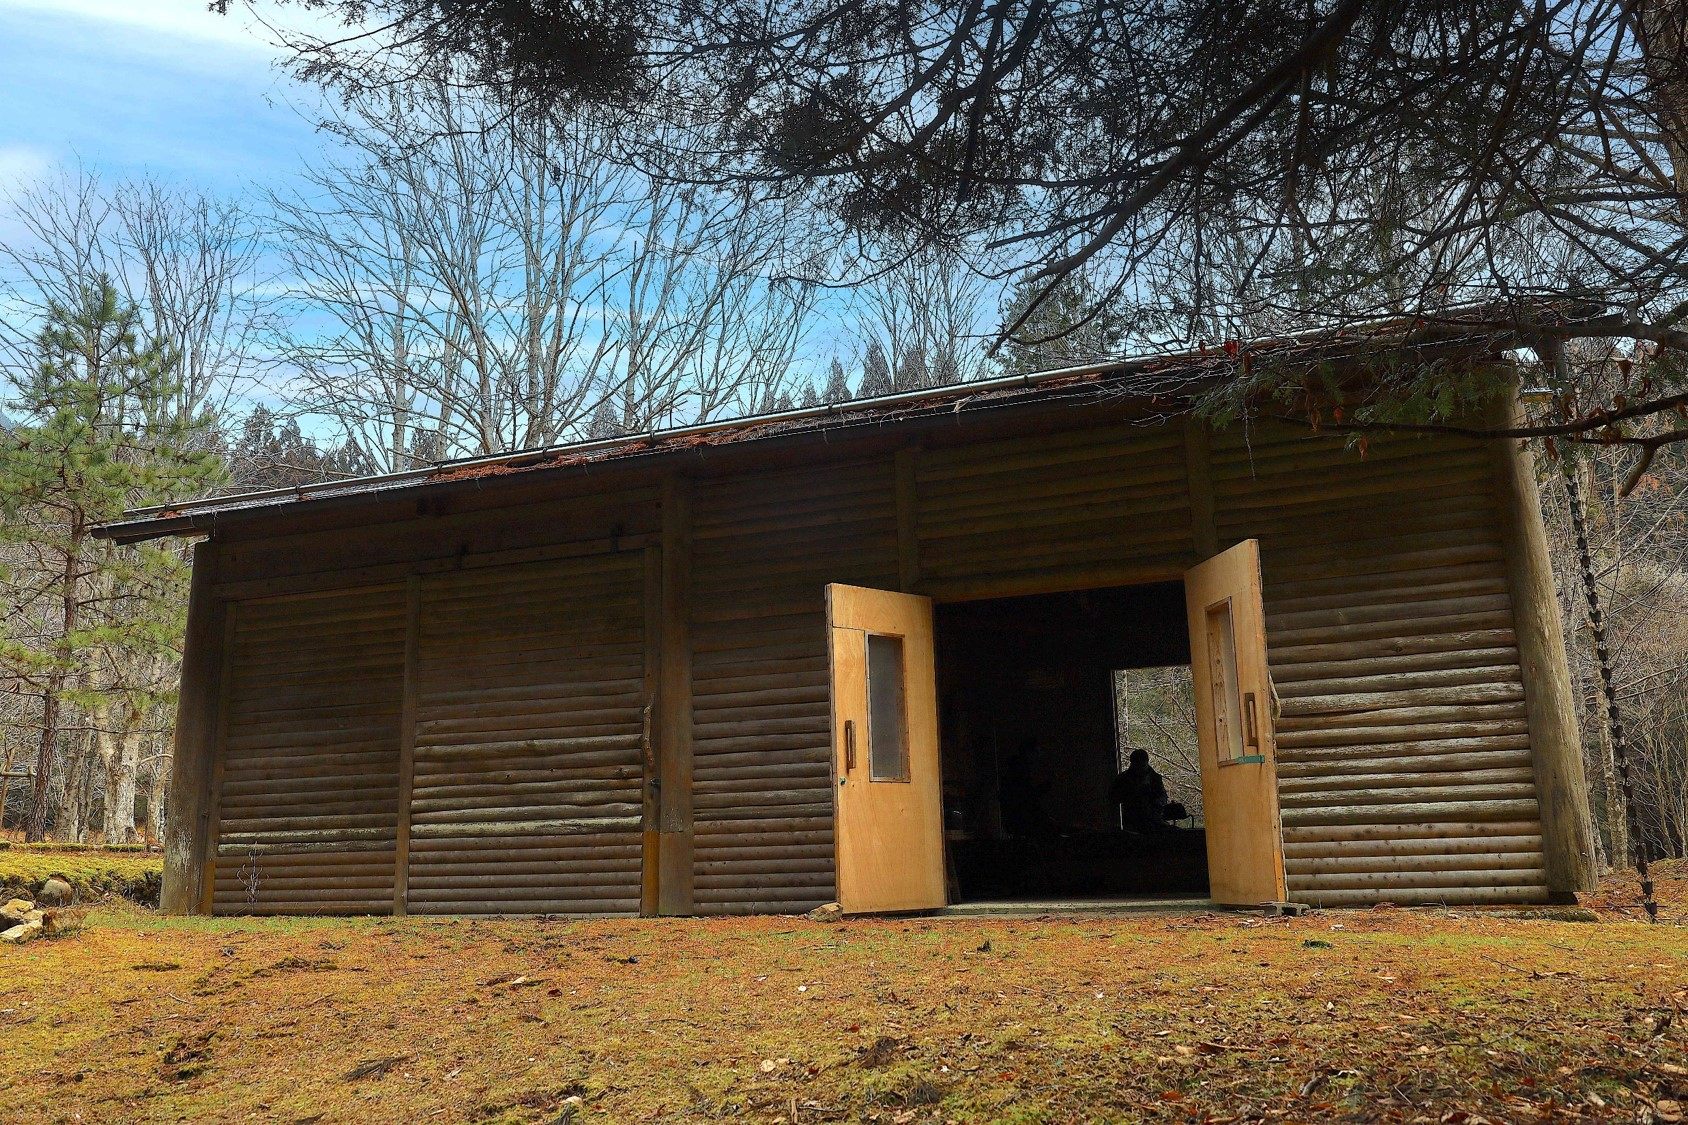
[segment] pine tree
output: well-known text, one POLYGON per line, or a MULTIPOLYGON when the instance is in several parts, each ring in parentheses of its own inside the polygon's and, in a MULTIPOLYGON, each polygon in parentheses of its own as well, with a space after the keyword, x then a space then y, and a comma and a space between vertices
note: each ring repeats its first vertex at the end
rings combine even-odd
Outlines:
POLYGON ((0 446, 0 542, 30 543, 33 571, 24 582, 7 581, 15 603, 10 620, 0 623, 0 662, 40 693, 42 723, 26 838, 43 839, 53 762, 70 706, 86 711, 108 769, 107 826, 133 825, 134 775, 143 720, 166 699, 165 677, 146 673, 167 667, 184 625, 186 562, 173 547, 119 548, 91 536, 92 528, 131 507, 169 502, 207 489, 222 479, 222 466, 205 439, 210 419, 181 417, 176 412, 174 359, 160 344, 140 340, 139 314, 103 279, 83 289, 74 307, 52 305, 36 342, 34 364, 12 378, 19 424, 0 446))
POLYGON ((606 398, 595 408, 586 426, 586 438, 593 440, 602 440, 620 436, 625 432, 618 409, 606 398))
POLYGON ((863 374, 856 397, 866 398, 889 394, 895 390, 890 364, 883 347, 877 339, 871 339, 868 344, 863 361, 863 374))
POLYGON ((937 387, 948 386, 961 382, 961 377, 956 350, 952 345, 940 349, 930 373, 930 385, 937 387))
MULTIPOLYGON (((1127 327, 1123 319, 1105 309, 1091 316, 1100 300, 1094 285, 1081 274, 1072 274, 1047 296, 1005 343, 995 358, 1002 374, 1020 374, 1082 364, 1120 356, 1126 346, 1127 327)), ((1042 289, 1042 284, 1028 277, 1017 283, 1003 317, 1003 327, 1015 322, 1042 289)))
POLYGON ((925 389, 934 385, 924 346, 916 345, 907 350, 898 360, 895 378, 895 389, 899 391, 925 389))
POLYGON ((805 383, 798 401, 799 407, 803 409, 811 409, 820 405, 820 397, 813 383, 805 383))
POLYGON ((831 361, 828 381, 820 396, 822 402, 835 405, 849 400, 852 396, 844 367, 835 355, 831 361))

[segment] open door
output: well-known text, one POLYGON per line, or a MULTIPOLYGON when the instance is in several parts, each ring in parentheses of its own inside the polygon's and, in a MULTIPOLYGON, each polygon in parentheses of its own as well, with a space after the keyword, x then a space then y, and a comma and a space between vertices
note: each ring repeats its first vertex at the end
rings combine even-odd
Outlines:
POLYGON ((1187 571, 1185 585, 1198 730, 1211 899, 1217 904, 1250 906, 1283 899, 1285 894, 1269 672, 1267 663, 1258 540, 1246 540, 1187 571))
POLYGON ((940 771, 931 602, 920 596, 835 584, 827 586, 836 802, 836 866, 839 901, 845 913, 909 911, 943 907, 945 899, 940 771))

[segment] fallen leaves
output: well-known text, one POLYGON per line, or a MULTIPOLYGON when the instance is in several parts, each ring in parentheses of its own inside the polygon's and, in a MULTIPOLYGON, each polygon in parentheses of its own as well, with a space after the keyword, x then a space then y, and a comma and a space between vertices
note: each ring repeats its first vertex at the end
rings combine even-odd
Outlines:
POLYGON ((26 987, 0 1011, 0 1028, 31 1028, 0 1051, 0 1087, 62 1118, 278 1119, 354 1117, 371 1096, 393 1120, 575 1120, 554 1076, 578 1076, 578 1120, 656 1120, 917 1121, 1138 1119, 1236 1121, 1374 1118, 1427 1123, 1611 1118, 1668 1121, 1687 1099, 1681 966, 1688 963, 1688 934, 1676 927, 1567 924, 1404 909, 1257 922, 1223 914, 1034 920, 860 919, 816 942, 814 927, 769 918, 521 922, 183 920, 161 931, 154 916, 98 912, 75 942, 0 959, 0 976, 27 960, 26 987), (94 1067, 88 1043, 146 1043, 138 1058, 102 1049, 94 1067), (169 963, 182 974, 160 978, 137 966, 169 963))

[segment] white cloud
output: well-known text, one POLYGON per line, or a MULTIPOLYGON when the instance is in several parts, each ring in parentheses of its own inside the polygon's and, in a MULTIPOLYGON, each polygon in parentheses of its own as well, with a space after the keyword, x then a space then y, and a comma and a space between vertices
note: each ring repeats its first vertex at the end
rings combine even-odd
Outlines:
POLYGON ((0 193, 31 183, 40 178, 54 163, 52 155, 45 150, 31 145, 15 144, 0 144, 0 193))
MULTIPOLYGON (((273 54, 275 34, 242 5, 232 4, 228 15, 222 16, 208 10, 207 0, 0 0, 0 11, 9 10, 119 26, 174 39, 196 41, 200 46, 213 45, 265 54, 273 54)), ((332 26, 318 18, 312 19, 295 10, 286 16, 286 26, 321 31, 332 26)))

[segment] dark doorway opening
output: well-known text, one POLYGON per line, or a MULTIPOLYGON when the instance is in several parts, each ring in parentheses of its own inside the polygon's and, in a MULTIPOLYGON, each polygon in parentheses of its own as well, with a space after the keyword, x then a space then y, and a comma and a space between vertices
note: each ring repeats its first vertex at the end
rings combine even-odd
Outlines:
POLYGON ((1150 898, 1206 894, 1208 887, 1189 669, 1190 651, 1182 582, 1165 583, 945 604, 935 607, 937 677, 942 744, 946 841, 952 902, 1150 898), (1135 748, 1144 750, 1167 790, 1165 803, 1145 791, 1141 770, 1123 785, 1115 783, 1135 748))

